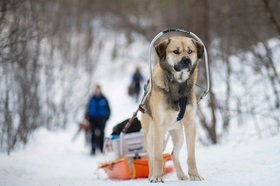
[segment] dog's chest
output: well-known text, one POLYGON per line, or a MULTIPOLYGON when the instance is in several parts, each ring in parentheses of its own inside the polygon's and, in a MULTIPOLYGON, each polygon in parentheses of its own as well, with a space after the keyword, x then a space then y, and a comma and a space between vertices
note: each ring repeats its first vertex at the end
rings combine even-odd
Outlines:
POLYGON ((166 108, 167 106, 168 110, 172 110, 176 112, 179 112, 180 108, 179 107, 179 100, 175 99, 177 100, 172 100, 172 97, 170 97, 170 98, 165 100, 166 108))
POLYGON ((186 98, 187 104, 186 102, 185 107, 186 105, 191 103, 191 97, 187 87, 185 86, 175 86, 172 84, 171 83, 169 90, 169 91, 164 93, 164 101, 166 106, 169 110, 180 111, 180 107, 179 106, 181 97, 182 98, 186 98))
MULTIPOLYGON (((165 127, 167 130, 171 130, 176 128, 180 126, 186 118, 188 114, 186 114, 186 113, 191 112, 192 112, 192 105, 188 105, 186 106, 185 114, 185 115, 181 121, 177 121, 178 116, 180 111, 178 110, 171 109, 166 107, 168 105, 161 105, 158 109, 159 117, 160 125, 165 126, 165 127)), ((178 106, 177 106, 178 108, 180 107, 178 106)))

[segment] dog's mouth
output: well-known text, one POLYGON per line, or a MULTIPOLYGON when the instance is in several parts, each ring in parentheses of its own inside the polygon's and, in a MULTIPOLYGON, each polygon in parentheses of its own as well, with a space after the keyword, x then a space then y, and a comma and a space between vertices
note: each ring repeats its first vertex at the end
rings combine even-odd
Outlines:
POLYGON ((185 70, 191 71, 192 67, 192 64, 190 58, 186 57, 183 57, 180 61, 180 62, 174 65, 174 69, 177 73, 178 72, 185 70))

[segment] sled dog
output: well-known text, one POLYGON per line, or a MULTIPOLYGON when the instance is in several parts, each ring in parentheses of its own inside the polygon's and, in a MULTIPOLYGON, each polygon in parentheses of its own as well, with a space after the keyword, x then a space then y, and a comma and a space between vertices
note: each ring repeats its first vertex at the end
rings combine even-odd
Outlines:
POLYGON ((174 145, 172 155, 175 169, 179 180, 185 180, 189 179, 187 175, 182 170, 179 159, 179 152, 184 142, 184 132, 188 151, 187 157, 188 173, 191 180, 204 180, 199 174, 197 169, 195 155, 195 142, 196 130, 195 119, 197 104, 194 86, 197 78, 198 70, 198 62, 202 59, 204 51, 203 45, 191 38, 179 36, 175 36, 162 41, 154 47, 159 58, 152 72, 152 90, 146 101, 144 107, 149 111, 142 115, 141 123, 144 134, 146 147, 148 152, 149 162, 149 178, 150 182, 163 182, 163 149, 166 131, 170 133, 174 145))

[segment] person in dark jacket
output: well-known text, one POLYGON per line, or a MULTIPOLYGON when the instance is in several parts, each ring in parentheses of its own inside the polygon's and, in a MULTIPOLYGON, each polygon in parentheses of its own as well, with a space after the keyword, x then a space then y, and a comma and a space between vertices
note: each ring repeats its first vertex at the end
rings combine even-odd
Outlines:
POLYGON ((102 153, 103 151, 104 135, 104 131, 106 124, 106 123, 109 118, 111 113, 108 101, 101 91, 101 88, 98 84, 95 88, 95 92, 94 94, 88 103, 86 115, 87 120, 88 119, 91 126, 91 130, 92 134, 91 139, 91 154, 95 156, 96 150, 98 147, 102 153))
POLYGON ((130 86, 130 92, 131 90, 130 95, 134 97, 136 102, 138 102, 139 98, 140 91, 141 87, 141 83, 144 79, 141 73, 139 68, 137 67, 135 70, 135 71, 132 76, 132 82, 130 86))

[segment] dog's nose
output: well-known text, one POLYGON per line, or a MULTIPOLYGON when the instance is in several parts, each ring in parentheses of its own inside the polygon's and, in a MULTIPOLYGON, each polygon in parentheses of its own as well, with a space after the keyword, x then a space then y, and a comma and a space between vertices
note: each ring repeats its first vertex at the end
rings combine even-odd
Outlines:
POLYGON ((185 68, 188 68, 190 71, 192 68, 192 64, 190 58, 186 58, 184 59, 184 63, 185 63, 187 67, 185 68))
POLYGON ((192 66, 190 58, 186 57, 183 57, 181 61, 182 61, 183 65, 183 67, 188 69, 191 70, 192 66))
POLYGON ((180 71, 184 69, 188 69, 191 70, 192 66, 190 58, 186 57, 184 57, 180 60, 181 61, 174 66, 175 71, 180 71))
POLYGON ((182 61, 184 64, 185 65, 189 66, 190 62, 190 58, 184 57, 183 56, 182 61))

